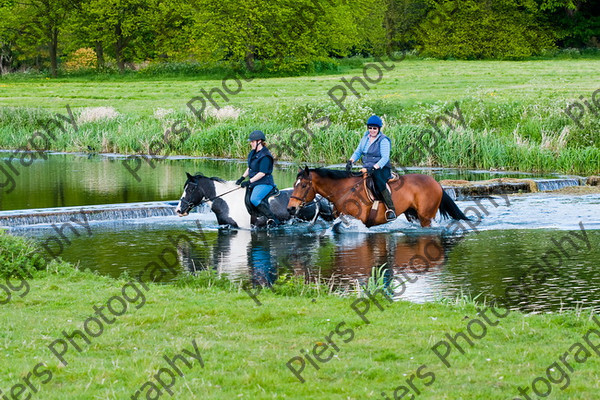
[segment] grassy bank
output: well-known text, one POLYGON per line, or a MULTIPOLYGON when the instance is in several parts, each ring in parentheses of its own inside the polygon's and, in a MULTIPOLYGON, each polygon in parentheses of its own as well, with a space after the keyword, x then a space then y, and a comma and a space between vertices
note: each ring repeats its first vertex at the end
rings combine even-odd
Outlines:
MULTIPOLYGON (((0 347, 3 361, 0 367, 0 388, 5 394, 12 387, 31 393, 24 378, 38 391, 32 398, 57 399, 128 399, 148 381, 157 382, 153 377, 161 367, 169 367, 163 356, 172 357, 186 350, 194 355, 194 342, 203 361, 191 363, 189 368, 178 362, 186 377, 177 376, 172 388, 174 398, 323 399, 381 399, 382 390, 392 399, 394 389, 402 385, 420 368, 419 375, 434 374, 412 379, 421 399, 504 399, 518 396, 518 387, 530 386, 533 379, 545 375, 547 368, 593 327, 589 313, 553 315, 525 315, 514 312, 502 319, 471 347, 460 339, 465 355, 454 348, 447 359, 451 366, 447 368, 431 349, 448 334, 465 331, 469 321, 478 318, 473 304, 413 304, 399 301, 391 305, 379 297, 383 310, 370 303, 365 322, 352 307, 357 298, 334 296, 315 291, 265 290, 258 295, 262 305, 257 305, 244 291, 214 276, 187 278, 174 285, 137 284, 138 293, 124 280, 115 280, 76 270, 67 265, 53 265, 46 270, 32 272, 29 293, 23 297, 16 295, 2 309, 0 320, 0 347), (69 347, 63 357, 68 364, 63 366, 49 349, 50 344, 76 329, 81 329, 96 307, 104 307, 114 296, 127 299, 127 310, 87 343, 78 337, 81 352, 69 347), (330 361, 317 364, 318 370, 307 361, 301 376, 307 381, 301 384, 285 365, 293 357, 302 357, 301 349, 311 352, 316 344, 328 343, 327 334, 337 347, 330 361), (329 334, 337 328, 344 335, 329 334), (343 333, 347 328, 353 330, 353 336, 343 333), (41 363, 33 375, 28 373, 41 363)), ((553 371, 552 397, 558 399, 590 399, 598 392, 600 357, 592 352, 583 364, 571 361, 574 367, 560 382, 558 368, 553 371)), ((2 236, 2 251, 17 255, 24 242, 2 236)), ((364 309, 367 299, 355 308, 364 309)), ((4 270, 9 256, 2 260, 4 270)), ((98 328, 91 322, 90 331, 98 328)), ((473 328, 478 336, 481 328, 473 328)))
MULTIPOLYGON (((382 72, 381 82, 369 85, 369 90, 355 84, 362 97, 358 101, 349 91, 342 110, 328 97, 328 90, 341 83, 339 75, 328 75, 244 80, 239 94, 228 96, 228 102, 214 95, 222 110, 208 109, 203 122, 196 118, 185 105, 193 97, 202 95, 201 89, 222 88, 222 81, 181 78, 94 81, 81 78, 22 80, 0 80, 0 147, 17 149, 25 145, 35 130, 42 129, 54 112, 65 113, 66 103, 71 106, 77 119, 79 131, 56 132, 56 140, 51 140, 49 146, 52 150, 87 151, 88 146, 100 152, 150 153, 152 141, 161 141, 165 131, 179 121, 191 129, 192 135, 186 141, 172 141, 170 148, 158 149, 159 153, 244 158, 247 152, 246 138, 251 129, 262 128, 272 143, 284 149, 277 154, 280 158, 302 162, 341 162, 349 156, 362 132, 364 120, 372 113, 385 115, 386 133, 394 139, 392 159, 399 165, 419 165, 552 171, 591 174, 600 170, 600 118, 586 108, 577 124, 563 111, 581 96, 592 105, 591 95, 599 87, 596 77, 600 60, 577 60, 547 60, 516 62, 481 61, 476 62, 409 60, 395 63, 394 69, 382 72), (449 118, 455 127, 450 129, 438 122, 442 132, 433 137, 425 132, 432 130, 428 118, 433 120, 450 112, 456 115, 455 104, 461 109, 462 120, 449 118), (407 152, 406 147, 415 144, 423 151, 407 152), (111 107, 110 113, 102 112, 94 107, 111 107), (326 117, 330 122, 314 123, 326 117)), ((344 77, 362 76, 362 68, 345 71, 344 77)))

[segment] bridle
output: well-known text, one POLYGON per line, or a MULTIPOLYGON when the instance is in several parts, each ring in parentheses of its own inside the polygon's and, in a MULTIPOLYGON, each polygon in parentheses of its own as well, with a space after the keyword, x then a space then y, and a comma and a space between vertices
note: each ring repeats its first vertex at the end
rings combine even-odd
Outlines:
POLYGON ((309 181, 311 185, 307 185, 307 186, 302 196, 302 197, 291 195, 290 198, 293 199, 300 201, 300 206, 296 208, 299 210, 299 209, 304 207, 307 205, 306 198, 308 195, 309 191, 313 188, 312 183, 312 179, 309 174, 309 178, 302 178, 300 179, 305 179, 309 181))
MULTIPOLYGON (((307 185, 307 187, 302 197, 295 196, 293 195, 289 198, 295 199, 301 202, 300 206, 297 208, 301 208, 307 205, 306 198, 310 190, 313 186, 312 185, 312 179, 309 173, 309 177, 300 179, 305 179, 311 182, 311 185, 307 185)), ((368 175, 364 175, 361 180, 347 190, 346 193, 338 200, 341 201, 353 191, 354 187, 355 188, 364 182, 368 175)), ((323 196, 329 201, 333 203, 331 194, 330 196, 323 196)))
MULTIPOLYGON (((187 187, 189 186, 193 186, 197 187, 199 183, 191 181, 186 184, 186 188, 184 191, 184 195, 180 198, 181 210, 183 211, 184 209, 188 211, 190 211, 193 207, 197 206, 192 203, 192 202, 185 199, 187 192, 187 187), (191 206, 188 210, 187 207, 188 205, 192 205, 191 206)), ((193 188, 192 193, 197 189, 198 188, 193 188)))
MULTIPOLYGON (((184 205, 191 205, 190 210, 195 207, 204 203, 212 201, 242 188, 241 186, 240 186, 219 195, 209 198, 206 197, 202 200, 197 204, 194 203, 185 199, 185 195, 180 198, 180 201, 182 206, 182 210, 184 209, 184 205)), ((197 189, 198 183, 193 181, 186 183, 186 186, 194 186, 197 188, 193 188, 191 194, 197 189)), ((183 191, 187 194, 187 189, 183 191)))

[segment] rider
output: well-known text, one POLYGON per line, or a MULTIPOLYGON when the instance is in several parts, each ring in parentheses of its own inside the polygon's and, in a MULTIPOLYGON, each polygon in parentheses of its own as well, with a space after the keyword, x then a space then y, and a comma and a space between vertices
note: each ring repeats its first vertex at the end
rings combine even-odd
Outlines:
POLYGON ((246 206, 251 216, 259 214, 267 218, 267 224, 278 225, 280 222, 270 209, 268 202, 267 196, 276 186, 272 175, 274 160, 272 155, 265 144, 266 138, 264 133, 259 130, 255 130, 249 136, 249 141, 252 149, 249 154, 247 161, 248 167, 242 176, 236 182, 236 184, 246 188, 246 206), (244 181, 247 176, 251 177, 248 181, 244 181))
POLYGON ((372 115, 367 121, 367 126, 368 130, 361 140, 358 146, 346 165, 347 172, 350 172, 353 163, 362 157, 363 167, 360 171, 363 173, 369 173, 372 175, 375 187, 383 199, 387 209, 385 218, 389 221, 396 219, 395 209, 390 191, 387 188, 387 182, 391 177, 391 167, 390 158, 391 142, 390 138, 383 134, 381 130, 383 124, 381 118, 376 115, 372 115))

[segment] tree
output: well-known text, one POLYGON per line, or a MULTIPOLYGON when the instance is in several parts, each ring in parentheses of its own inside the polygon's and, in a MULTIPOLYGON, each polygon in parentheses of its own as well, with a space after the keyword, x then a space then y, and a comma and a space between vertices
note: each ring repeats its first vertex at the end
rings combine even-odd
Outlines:
POLYGON ((10 26, 5 26, 4 32, 10 31, 24 36, 24 40, 34 45, 42 45, 48 52, 50 60, 50 68, 52 76, 56 76, 58 68, 58 53, 59 35, 68 17, 69 12, 75 8, 78 0, 16 0, 5 5, 4 12, 10 17, 10 26))
POLYGON ((448 1, 443 0, 436 4, 420 27, 418 34, 422 52, 437 57, 446 58, 451 57, 463 59, 513 59, 525 57, 538 53, 545 49, 554 47, 552 33, 541 27, 537 5, 533 0, 503 0, 499 1, 483 0, 448 1))
POLYGON ((591 46, 600 47, 600 3, 588 0, 538 0, 539 7, 544 13, 546 21, 551 25, 558 40, 559 47, 578 47, 591 46))
POLYGON ((74 18, 73 23, 74 31, 81 32, 77 35, 80 41, 86 42, 94 47, 100 68, 104 67, 104 57, 107 46, 115 58, 119 72, 124 72, 126 62, 134 60, 137 51, 143 52, 145 48, 144 40, 151 30, 152 24, 152 17, 155 3, 150 0, 89 0, 81 5, 80 14, 74 18))

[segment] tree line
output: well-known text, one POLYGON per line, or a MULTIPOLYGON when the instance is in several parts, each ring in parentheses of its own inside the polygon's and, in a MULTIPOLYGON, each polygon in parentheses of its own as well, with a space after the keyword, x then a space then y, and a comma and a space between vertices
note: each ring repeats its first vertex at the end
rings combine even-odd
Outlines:
POLYGON ((567 47, 600 47, 600 3, 592 0, 256 0, 0 0, 0 74, 30 68, 49 71, 55 77, 60 68, 91 68, 102 70, 113 64, 121 73, 135 62, 193 62, 208 66, 217 63, 251 69, 258 63, 272 72, 302 71, 319 63, 325 64, 333 59, 359 55, 375 56, 413 50, 430 57, 466 59, 517 59, 567 47))

